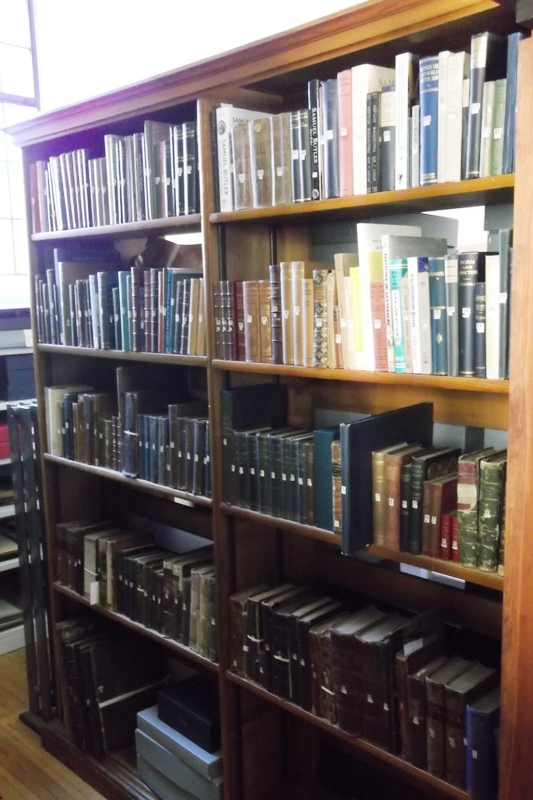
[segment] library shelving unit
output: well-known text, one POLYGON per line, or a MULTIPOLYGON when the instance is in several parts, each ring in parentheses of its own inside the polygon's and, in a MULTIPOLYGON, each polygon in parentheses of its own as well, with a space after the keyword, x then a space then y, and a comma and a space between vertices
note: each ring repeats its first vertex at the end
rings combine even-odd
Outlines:
MULTIPOLYGON (((273 112, 303 107, 309 78, 325 79, 350 66, 367 62, 393 66, 396 53, 434 54, 443 49, 468 49, 472 34, 486 30, 506 34, 518 30, 513 4, 488 0, 383 0, 363 4, 319 21, 13 127, 10 132, 23 152, 28 187, 30 163, 80 147, 101 148, 105 133, 129 134, 141 130, 145 118, 173 122, 197 118, 202 212, 195 216, 29 235, 33 278, 54 247, 68 241, 90 241, 201 231, 207 315, 207 358, 104 351, 38 344, 36 334, 34 347, 41 430, 45 440, 43 386, 82 380, 110 386, 115 366, 125 364, 141 372, 150 369, 173 380, 191 370, 204 375, 209 399, 213 495, 210 503, 99 468, 80 465, 44 453, 43 470, 49 552, 55 549, 55 522, 78 517, 98 501, 108 514, 126 508, 214 539, 217 585, 219 665, 207 663, 185 647, 166 641, 160 647, 194 668, 217 672, 220 685, 225 800, 317 797, 324 763, 357 769, 376 790, 372 797, 467 798, 468 794, 353 736, 229 672, 229 595, 261 581, 323 582, 342 591, 358 591, 380 601, 420 610, 438 605, 450 621, 503 641, 500 800, 516 800, 530 796, 533 753, 530 714, 533 684, 528 675, 533 648, 532 589, 533 550, 529 545, 533 504, 529 481, 533 474, 533 433, 529 404, 533 386, 533 255, 529 239, 533 224, 533 146, 530 133, 533 116, 533 43, 526 37, 520 47, 516 174, 394 192, 228 213, 215 213, 210 113, 221 102, 273 112), (215 280, 266 277, 274 242, 277 261, 312 260, 312 231, 322 224, 431 210, 515 203, 511 381, 487 381, 440 377, 368 373, 222 361, 215 358, 212 289, 215 280), (376 412, 428 399, 434 403, 434 420, 447 424, 509 431, 505 579, 420 557, 370 547, 371 559, 348 559, 339 554, 338 535, 223 504, 220 393, 224 387, 272 379, 288 383, 290 423, 311 425, 314 408, 376 412), (410 566, 464 580, 465 590, 410 575, 393 565, 401 561, 410 566)), ((76 749, 64 735, 59 708, 57 720, 42 727, 42 743, 110 798, 152 797, 135 775, 135 768, 121 756, 97 759, 76 749)), ((50 569, 52 620, 79 612, 84 600, 57 584, 50 569)), ((159 638, 116 614, 113 622, 136 628, 140 637, 159 638)))

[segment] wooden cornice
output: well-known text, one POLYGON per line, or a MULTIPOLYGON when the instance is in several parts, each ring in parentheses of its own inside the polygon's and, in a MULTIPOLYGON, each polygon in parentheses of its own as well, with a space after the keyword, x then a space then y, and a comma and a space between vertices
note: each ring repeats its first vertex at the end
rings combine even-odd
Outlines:
POLYGON ((84 130, 93 126, 109 124, 133 115, 147 114, 176 103, 189 101, 234 86, 243 86, 287 71, 287 67, 297 69, 396 39, 499 8, 496 0, 389 0, 370 0, 362 4, 323 18, 319 20, 180 68, 130 86, 66 107, 55 110, 28 121, 6 128, 17 145, 22 147, 84 130))

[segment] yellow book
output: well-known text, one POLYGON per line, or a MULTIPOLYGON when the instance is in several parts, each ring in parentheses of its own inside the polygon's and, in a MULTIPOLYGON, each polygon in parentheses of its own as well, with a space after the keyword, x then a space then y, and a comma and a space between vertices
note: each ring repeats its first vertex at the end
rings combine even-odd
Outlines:
POLYGON ((351 267, 349 279, 350 281, 350 292, 351 312, 353 328, 353 336, 355 369, 364 369, 365 365, 363 332, 361 302, 360 275, 360 267, 351 267))

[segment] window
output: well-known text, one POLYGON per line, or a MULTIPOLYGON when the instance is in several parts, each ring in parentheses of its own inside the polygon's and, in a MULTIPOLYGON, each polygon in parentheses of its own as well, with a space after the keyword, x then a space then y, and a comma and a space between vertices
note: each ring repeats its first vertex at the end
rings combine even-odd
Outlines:
POLYGON ((0 294, 0 308, 25 306, 29 304, 29 290, 27 274, 29 270, 21 156, 20 150, 14 146, 10 139, 1 129, 35 115, 39 107, 39 89, 35 50, 33 0, 0 0, 0 278, 2 290, 0 294))

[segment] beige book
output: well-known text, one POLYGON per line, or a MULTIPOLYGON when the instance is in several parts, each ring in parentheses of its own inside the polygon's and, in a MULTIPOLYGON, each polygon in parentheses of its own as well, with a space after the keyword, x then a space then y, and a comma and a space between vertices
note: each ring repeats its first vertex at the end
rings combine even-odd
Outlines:
POLYGON ((336 277, 335 272, 329 271, 327 276, 326 285, 327 331, 328 355, 328 367, 332 369, 337 368, 336 352, 335 339, 335 330, 334 309, 337 301, 336 284, 336 277))
POLYGON ((207 641, 208 631, 201 631, 202 623, 200 614, 202 577, 207 572, 210 576, 214 571, 213 562, 203 566, 197 566, 191 569, 191 595, 189 612, 190 616, 189 639, 189 647, 197 652, 201 652, 200 648, 204 639, 207 641))
POLYGON ((245 329, 245 361, 259 363, 261 359, 260 344, 259 298, 259 290, 258 281, 243 281, 243 290, 244 321, 245 329))
POLYGON ((200 356, 205 356, 206 352, 205 343, 206 338, 205 333, 205 288, 203 279, 200 279, 199 304, 198 316, 197 335, 196 351, 195 355, 200 356))
POLYGON ((303 366, 303 316, 302 312, 303 298, 303 280, 305 276, 305 262, 301 261, 293 261, 291 264, 291 282, 292 298, 293 320, 293 361, 294 365, 303 366))
POLYGON ((197 278, 190 279, 190 294, 189 317, 188 336, 187 355, 196 355, 198 336, 198 323, 200 299, 201 280, 197 278))
POLYGON ((272 348, 271 325, 271 287, 270 280, 258 280, 259 323, 260 362, 264 363, 272 363, 272 348))
POLYGON ((354 253, 338 253, 334 255, 335 269, 335 273, 339 312, 339 319, 343 364, 344 369, 351 369, 350 362, 348 318, 345 284, 345 279, 349 274, 349 269, 358 265, 358 256, 354 253))
POLYGON ((409 284, 409 278, 407 272, 401 279, 401 290, 403 322, 404 345, 405 361, 405 373, 413 373, 413 353, 412 330, 410 322, 410 307, 409 284))
POLYGON ((280 262, 280 287, 281 299, 282 321, 282 341, 283 363, 286 365, 294 365, 294 342, 293 329, 294 321, 292 305, 292 269, 291 262, 280 262))
POLYGON ((302 278, 302 294, 303 298, 302 311, 303 333, 303 366, 312 367, 314 362, 314 283, 313 279, 307 278, 302 278))
POLYGON ((233 161, 233 176, 234 210, 253 208, 251 173, 250 150, 250 143, 248 121, 244 121, 234 124, 231 134, 231 138, 233 161))

